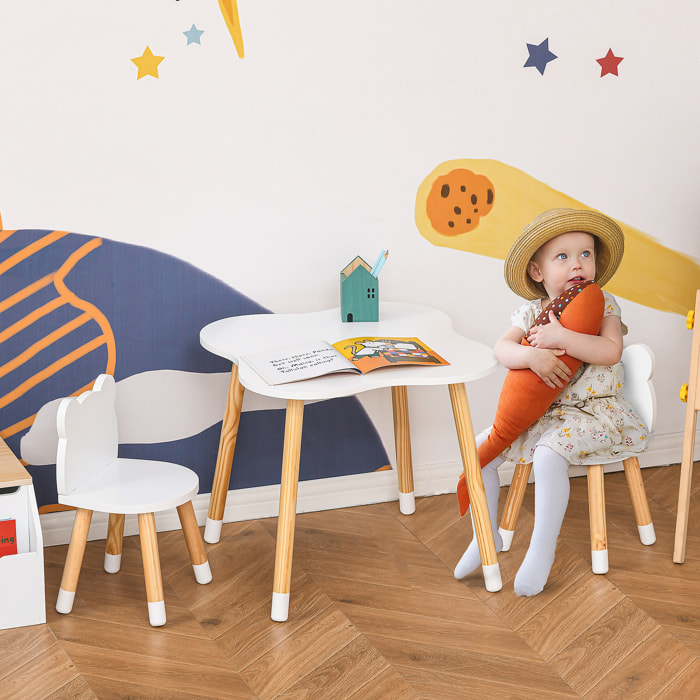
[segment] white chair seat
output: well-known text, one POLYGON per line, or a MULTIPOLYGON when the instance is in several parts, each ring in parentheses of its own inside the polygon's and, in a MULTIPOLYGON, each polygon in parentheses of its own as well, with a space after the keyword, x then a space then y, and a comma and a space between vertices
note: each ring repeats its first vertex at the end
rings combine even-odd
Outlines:
POLYGON ((59 503, 78 508, 83 508, 105 513, 136 514, 148 512, 158 512, 179 506, 191 500, 198 493, 198 477, 193 471, 183 466, 167 462, 124 458, 118 458, 108 465, 104 470, 72 493, 65 495, 59 495, 59 503))

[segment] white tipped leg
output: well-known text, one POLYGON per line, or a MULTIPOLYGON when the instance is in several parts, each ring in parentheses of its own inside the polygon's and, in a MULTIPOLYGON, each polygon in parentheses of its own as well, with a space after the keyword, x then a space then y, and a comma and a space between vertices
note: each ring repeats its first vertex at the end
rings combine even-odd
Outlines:
POLYGON ((104 564, 104 570, 108 573, 114 574, 120 572, 121 558, 122 554, 113 554, 105 553, 104 564))
POLYGON ((594 574, 604 574, 608 572, 608 549, 604 550, 591 550, 592 570, 594 574))
POLYGON ((273 592, 272 597, 271 619, 274 621, 283 622, 287 621, 288 617, 289 603, 289 593, 281 593, 273 592))
POLYGON ((148 612, 150 624, 155 627, 165 625, 166 621, 166 614, 164 601, 157 601, 155 602, 148 602, 148 612))
POLYGON ((502 539, 502 544, 501 551, 509 551, 511 546, 514 534, 514 531, 510 530, 506 530, 499 527, 498 532, 502 539))
POLYGON ((212 581, 212 576, 209 563, 210 562, 206 561, 201 564, 193 564, 193 568, 195 576, 197 583, 202 584, 207 584, 212 581))
POLYGON ((59 587, 59 591, 56 604, 56 611, 62 614, 69 614, 72 610, 75 595, 75 591, 71 592, 65 590, 59 587))
POLYGON ((223 520, 213 520, 207 517, 203 538, 207 543, 214 544, 219 542, 222 528, 223 520))
POLYGON ((482 568, 486 589, 490 592, 495 592, 502 589, 502 582, 499 565, 498 563, 490 565, 483 565, 482 568))
POLYGON ((656 537, 654 528, 653 523, 648 523, 650 524, 638 526, 639 535, 642 544, 647 545, 651 545, 655 543, 656 537))
POLYGON ((412 515, 415 511, 415 492, 411 491, 413 492, 405 493, 399 492, 399 504, 400 512, 405 515, 412 515))

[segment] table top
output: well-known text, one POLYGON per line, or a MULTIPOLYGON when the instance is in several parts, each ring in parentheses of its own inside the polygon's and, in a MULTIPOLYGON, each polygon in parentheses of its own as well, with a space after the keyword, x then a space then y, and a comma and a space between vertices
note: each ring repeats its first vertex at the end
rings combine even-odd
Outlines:
POLYGON ((4 488, 30 484, 32 483, 32 479, 30 475, 4 441, 0 437, 0 488, 4 488))
POLYGON ((398 302, 380 302, 378 322, 342 323, 339 308, 317 312, 294 314, 259 314, 232 317, 213 322, 200 331, 200 343, 204 348, 237 364, 239 368, 239 380, 244 387, 261 395, 286 399, 316 400, 346 396, 381 387, 419 385, 444 385, 476 380, 490 374, 497 365, 492 349, 485 344, 464 338, 454 331, 450 318, 443 312, 430 307, 398 302), (280 348, 311 340, 325 340, 331 343, 360 336, 371 337, 417 337, 451 364, 447 366, 398 366, 375 370, 364 375, 344 373, 273 386, 264 381, 241 357, 250 353, 280 348))

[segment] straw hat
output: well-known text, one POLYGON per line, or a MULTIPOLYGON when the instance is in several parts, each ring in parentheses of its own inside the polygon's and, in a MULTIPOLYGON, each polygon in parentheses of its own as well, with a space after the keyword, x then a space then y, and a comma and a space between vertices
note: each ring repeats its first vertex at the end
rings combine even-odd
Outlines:
POLYGON ((505 258, 504 273, 506 283, 516 294, 528 300, 542 298, 547 296, 543 286, 530 278, 527 273, 527 265, 539 248, 553 238, 566 232, 582 232, 589 233, 596 237, 596 283, 602 287, 612 278, 622 259, 624 248, 624 234, 616 222, 596 211, 559 208, 543 212, 524 228, 522 233, 514 242, 505 258))

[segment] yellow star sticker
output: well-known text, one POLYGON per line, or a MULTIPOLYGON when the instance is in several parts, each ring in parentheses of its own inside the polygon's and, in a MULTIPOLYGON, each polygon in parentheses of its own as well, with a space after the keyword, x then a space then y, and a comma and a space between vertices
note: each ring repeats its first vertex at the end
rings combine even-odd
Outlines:
POLYGON ((156 78, 159 78, 158 71, 158 66, 164 59, 164 57, 154 55, 148 46, 147 46, 142 56, 130 59, 138 68, 137 80, 145 76, 150 75, 156 78))

